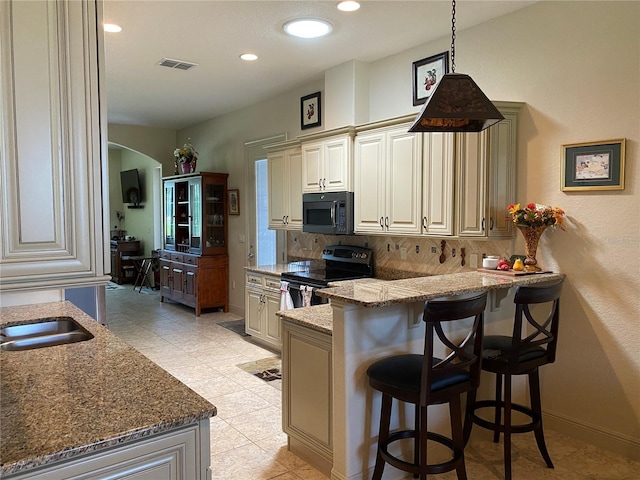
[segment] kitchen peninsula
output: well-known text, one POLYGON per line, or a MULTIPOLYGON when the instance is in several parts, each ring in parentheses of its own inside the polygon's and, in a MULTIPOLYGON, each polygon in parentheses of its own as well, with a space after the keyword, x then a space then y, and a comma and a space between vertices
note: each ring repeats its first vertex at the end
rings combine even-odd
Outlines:
MULTIPOLYGON (((310 432, 290 433, 290 445, 302 456, 327 473, 330 468, 332 480, 358 480, 369 478, 374 464, 379 420, 380 398, 369 389, 366 371, 369 365, 380 358, 401 353, 422 353, 424 334, 421 317, 425 300, 480 291, 489 291, 489 300, 485 316, 485 333, 490 334, 503 334, 511 331, 514 312, 513 301, 514 287, 564 278, 564 274, 533 274, 518 276, 506 276, 490 273, 467 272, 391 281, 368 279, 339 282, 329 288, 318 291, 318 295, 330 298, 330 305, 278 312, 284 321, 283 350, 283 410, 285 429, 289 405, 296 405, 296 399, 290 397, 303 390, 287 383, 287 365, 297 365, 313 355, 330 363, 330 391, 324 397, 330 397, 328 408, 322 402, 320 392, 315 392, 316 414, 325 413, 325 419, 316 418, 311 422, 304 418, 294 418, 292 424, 311 426, 310 432), (326 433, 322 428, 323 419, 328 426, 327 438, 323 439, 315 432, 326 433), (328 341, 331 349, 323 357, 320 353, 328 341), (323 342, 322 335, 329 340, 323 342)), ((430 407, 430 430, 448 432, 448 411, 446 406, 430 407)), ((516 383, 514 387, 514 401, 519 401, 525 383, 516 383)), ((388 479, 403 477, 401 472, 389 468, 388 479)), ((396 409, 391 429, 400 427, 396 409)), ((494 388, 483 378, 481 390, 494 388)), ((413 422, 408 414, 405 420, 409 425, 413 422)), ((315 382, 322 385, 325 378, 315 382)))
POLYGON ((0 350, 0 420, 2 425, 0 443, 0 477, 8 479, 54 479, 81 476, 85 478, 110 478, 165 479, 176 478, 203 479, 210 478, 209 418, 216 414, 215 407, 165 371, 119 339, 68 301, 42 304, 0 308, 2 327, 26 324, 44 318, 71 317, 94 337, 88 340, 75 343, 24 350, 0 350))

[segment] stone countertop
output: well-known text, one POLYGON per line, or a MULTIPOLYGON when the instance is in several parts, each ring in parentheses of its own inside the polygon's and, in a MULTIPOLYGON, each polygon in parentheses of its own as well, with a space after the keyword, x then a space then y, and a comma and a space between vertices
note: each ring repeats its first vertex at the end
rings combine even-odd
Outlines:
POLYGON ((64 316, 72 317, 95 336, 92 340, 70 344, 22 351, 0 351, 0 477, 32 468, 191 424, 216 415, 216 407, 114 335, 68 301, 42 304, 0 308, 0 317, 3 325, 27 323, 38 318, 64 316))
POLYGON ((308 260, 304 261, 292 262, 284 264, 249 266, 245 267, 245 271, 259 273, 263 274, 278 275, 285 273, 305 271, 309 271, 311 269, 316 268, 317 261, 308 260))
POLYGON ((288 310, 282 310, 275 313, 284 320, 300 325, 304 326, 325 334, 332 335, 333 329, 333 314, 331 304, 324 304, 319 305, 288 310))
POLYGON ((331 283, 330 288, 318 290, 317 295, 342 303, 352 304, 372 308, 404 303, 423 302, 430 299, 479 291, 502 289, 520 285, 526 285, 540 283, 565 277, 565 274, 549 273, 539 274, 535 273, 517 276, 508 276, 490 273, 471 272, 449 274, 390 281, 378 279, 363 279, 331 283))

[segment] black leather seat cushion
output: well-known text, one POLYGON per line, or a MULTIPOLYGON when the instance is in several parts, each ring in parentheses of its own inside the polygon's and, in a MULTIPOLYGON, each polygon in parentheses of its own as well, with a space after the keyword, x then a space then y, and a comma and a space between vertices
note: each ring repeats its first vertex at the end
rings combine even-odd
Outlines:
MULTIPOLYGON (((395 388, 418 393, 421 389, 421 380, 423 361, 423 356, 416 354, 408 354, 395 356, 380 360, 374 363, 368 368, 367 373, 370 377, 380 382, 395 388)), ((462 369, 459 371, 450 371, 440 376, 436 377, 432 385, 433 392, 470 380, 470 374, 462 369)), ((433 358, 435 363, 441 360, 433 358)))
MULTIPOLYGON (((483 358, 489 360, 508 362, 512 343, 512 337, 506 336, 485 336, 483 342, 483 358)), ((524 362, 538 358, 546 355, 546 351, 543 347, 537 346, 530 346, 519 355, 519 362, 524 362)))

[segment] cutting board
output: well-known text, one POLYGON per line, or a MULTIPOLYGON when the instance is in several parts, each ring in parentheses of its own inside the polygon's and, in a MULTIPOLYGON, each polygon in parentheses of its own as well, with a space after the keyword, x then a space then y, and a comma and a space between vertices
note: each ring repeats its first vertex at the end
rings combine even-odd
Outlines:
POLYGON ((534 271, 530 272, 526 271, 504 270, 499 270, 495 269, 495 270, 480 268, 478 268, 477 271, 483 273, 487 273, 500 275, 511 276, 518 276, 535 274, 552 273, 551 271, 538 271, 540 272, 534 271))

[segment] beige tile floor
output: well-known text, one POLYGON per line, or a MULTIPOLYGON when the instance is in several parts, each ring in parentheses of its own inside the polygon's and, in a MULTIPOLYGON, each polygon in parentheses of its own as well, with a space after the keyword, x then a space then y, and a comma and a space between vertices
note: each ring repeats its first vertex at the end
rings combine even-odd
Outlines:
MULTIPOLYGON (((211 420, 211 464, 213 468, 213 480, 322 480, 328 478, 288 451, 286 437, 281 429, 281 393, 278 389, 240 369, 236 365, 277 355, 220 326, 219 322, 237 319, 237 315, 220 312, 204 313, 197 319, 193 309, 170 303, 160 303, 158 293, 147 289, 140 293, 134 292, 129 284, 107 292, 107 320, 109 328, 126 342, 216 405, 219 414, 211 420)), ((555 469, 546 468, 536 448, 533 437, 527 434, 514 436, 513 461, 513 479, 518 480, 640 480, 640 464, 617 455, 547 429, 546 434, 548 447, 555 464, 555 469)), ((498 480, 503 478, 501 445, 493 444, 482 431, 475 431, 465 452, 469 480, 498 480)), ((433 478, 452 480, 456 478, 454 471, 433 478)))

